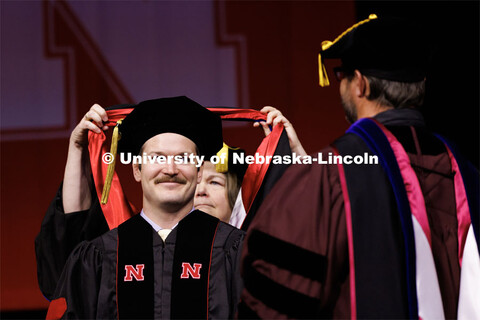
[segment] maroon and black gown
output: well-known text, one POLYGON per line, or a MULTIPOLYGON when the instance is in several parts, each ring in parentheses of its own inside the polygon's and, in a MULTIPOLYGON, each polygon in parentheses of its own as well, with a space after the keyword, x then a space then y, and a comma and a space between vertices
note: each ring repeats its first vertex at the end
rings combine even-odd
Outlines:
MULTIPOLYGON (((338 166, 334 164, 313 165, 294 165, 289 168, 265 200, 247 232, 242 257, 242 274, 245 286, 239 311, 239 318, 351 318, 351 302, 349 252, 345 203, 338 166)), ((408 318, 405 267, 404 245, 395 196, 381 165, 352 165, 345 169, 348 182, 349 204, 352 208, 353 228, 357 228, 358 244, 354 238, 355 262, 363 260, 363 265, 355 265, 357 285, 356 291, 357 317, 398 318, 408 318)), ((459 292, 460 272, 458 253, 456 204, 452 169, 445 145, 426 129, 421 113, 411 109, 385 111, 374 118, 391 131, 406 151, 419 182, 424 198, 431 234, 431 245, 446 318, 456 318, 459 292)), ((371 155, 371 151, 365 142, 355 134, 347 133, 321 152, 324 157, 338 149, 341 154, 362 155, 366 152, 371 155)))

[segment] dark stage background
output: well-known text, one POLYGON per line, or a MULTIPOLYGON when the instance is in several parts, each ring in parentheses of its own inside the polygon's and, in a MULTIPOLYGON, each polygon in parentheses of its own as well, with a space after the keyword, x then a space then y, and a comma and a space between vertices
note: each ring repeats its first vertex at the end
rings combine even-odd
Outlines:
MULTIPOLYGON (((315 152, 343 133, 347 127, 338 97, 338 84, 333 81, 331 87, 318 87, 317 53, 323 40, 331 40, 358 20, 366 18, 368 14, 406 16, 417 19, 430 32, 427 40, 435 44, 427 84, 428 95, 423 111, 427 122, 434 130, 452 139, 478 168, 479 157, 479 2, 441 2, 267 1, 196 1, 192 2, 122 1, 86 1, 46 0, 42 1, 1 1, 1 280, 1 318, 42 318, 48 305, 37 286, 34 246, 34 239, 39 230, 43 216, 62 179, 67 150, 69 133, 94 102, 105 106, 165 96, 186 95, 208 106, 221 105, 259 109, 265 105, 272 105, 280 109, 294 125, 307 151, 315 152)), ((253 153, 264 135, 261 131, 246 125, 227 125, 224 130, 226 143, 243 147, 253 153)), ((137 204, 140 198, 139 189, 129 177, 130 168, 120 168, 127 193, 137 204)), ((326 62, 332 79, 331 69, 337 63, 326 62)))

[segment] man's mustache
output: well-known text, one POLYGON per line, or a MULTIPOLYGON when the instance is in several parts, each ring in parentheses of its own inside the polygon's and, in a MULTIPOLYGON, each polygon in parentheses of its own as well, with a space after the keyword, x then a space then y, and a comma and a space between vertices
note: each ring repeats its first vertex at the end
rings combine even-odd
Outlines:
POLYGON ((155 185, 156 184, 167 182, 172 182, 182 184, 186 184, 187 180, 184 178, 177 176, 161 176, 163 177, 156 178, 154 181, 155 185))

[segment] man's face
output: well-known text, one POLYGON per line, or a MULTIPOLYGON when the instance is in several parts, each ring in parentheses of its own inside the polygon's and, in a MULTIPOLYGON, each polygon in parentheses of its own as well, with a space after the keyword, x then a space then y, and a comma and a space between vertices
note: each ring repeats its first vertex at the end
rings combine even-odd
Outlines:
POLYGON ((197 186, 194 202, 195 208, 207 213, 220 219, 220 220, 228 223, 231 215, 232 210, 231 210, 227 194, 227 188, 228 188, 226 175, 222 173, 217 172, 214 164, 209 161, 205 161, 203 169, 201 182, 197 186))
MULTIPOLYGON (((137 181, 141 182, 143 193, 143 199, 152 205, 167 208, 181 208, 187 205, 193 205, 193 199, 196 186, 201 179, 201 175, 195 165, 189 161, 177 165, 172 157, 170 162, 161 164, 156 161, 153 163, 148 162, 142 164, 141 168, 134 164, 134 176, 137 181)), ((196 154, 196 146, 191 140, 181 135, 173 133, 164 133, 155 136, 146 141, 143 147, 143 153, 150 157, 159 156, 167 157, 170 156, 184 156, 185 153, 189 154, 196 154)))
POLYGON ((351 80, 347 77, 343 79, 342 79, 340 83, 340 90, 341 102, 348 122, 350 123, 354 123, 357 119, 357 111, 354 102, 352 98, 351 87, 351 80))

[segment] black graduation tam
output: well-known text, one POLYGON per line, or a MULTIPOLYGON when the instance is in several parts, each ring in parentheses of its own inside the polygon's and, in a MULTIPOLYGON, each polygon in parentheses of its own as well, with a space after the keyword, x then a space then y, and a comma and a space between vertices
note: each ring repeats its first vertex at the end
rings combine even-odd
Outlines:
POLYGON ((362 74, 392 81, 405 82, 418 82, 425 79, 428 55, 427 39, 423 36, 421 28, 410 22, 399 18, 378 18, 373 13, 369 18, 358 23, 348 29, 333 41, 322 41, 322 48, 319 54, 320 86, 327 86, 329 83, 322 59, 341 58, 343 68, 347 70, 359 70, 362 74))
POLYGON ((120 139, 118 145, 118 151, 132 153, 136 155, 140 153, 141 148, 146 141, 155 136, 162 133, 174 133, 182 135, 193 141, 199 149, 199 153, 209 158, 217 153, 222 147, 223 142, 221 120, 219 116, 213 113, 194 101, 184 96, 177 97, 165 98, 144 101, 139 103, 134 109, 123 121, 119 126, 120 139))

